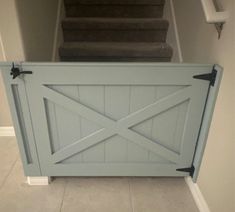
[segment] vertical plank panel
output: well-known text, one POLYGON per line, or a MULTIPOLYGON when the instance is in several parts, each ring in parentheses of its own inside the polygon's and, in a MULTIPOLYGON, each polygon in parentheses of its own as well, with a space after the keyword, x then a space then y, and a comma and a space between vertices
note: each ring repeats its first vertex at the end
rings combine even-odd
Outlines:
MULTIPOLYGON (((161 163, 169 163, 169 161, 162 157, 156 154, 151 152, 150 150, 149 152, 149 160, 150 162, 161 163)), ((164 86, 155 86, 155 94, 154 99, 155 97, 155 102, 161 98, 164 97, 164 94, 162 94, 161 89, 161 87, 166 87, 164 86)), ((156 133, 155 129, 156 130, 155 126, 156 120, 154 119, 157 119, 153 117, 151 120, 151 139, 154 140, 154 134, 156 133)))
POLYGON ((82 64, 36 64, 28 64, 24 69, 32 70, 34 74, 25 76, 29 103, 31 108, 32 118, 41 168, 44 175, 67 175, 82 176, 87 175, 92 176, 101 174, 110 176, 121 175, 144 176, 142 175, 157 176, 161 175, 170 176, 182 176, 188 174, 176 172, 176 168, 191 164, 199 127, 201 123, 201 115, 205 105, 205 101, 208 88, 208 82, 193 79, 194 74, 209 73, 211 67, 196 67, 172 65, 137 64, 127 63, 105 64, 99 63, 93 64, 82 64), (175 162, 170 162, 164 158, 152 153, 150 149, 146 150, 120 136, 114 136, 101 144, 93 146, 76 155, 76 151, 68 152, 62 152, 66 157, 70 155, 69 159, 63 161, 64 164, 55 164, 50 152, 50 140, 54 140, 53 142, 55 151, 95 132, 100 127, 78 114, 75 103, 71 108, 66 103, 66 99, 57 103, 50 103, 46 107, 46 111, 51 114, 47 121, 43 101, 44 95, 57 101, 52 95, 46 95, 46 90, 41 90, 44 84, 51 84, 55 90, 66 96, 115 120, 122 118, 166 96, 175 92, 186 85, 192 86, 190 97, 193 101, 187 111, 187 104, 175 106, 168 110, 146 120, 143 115, 142 122, 131 128, 138 133, 150 139, 160 140, 164 145, 174 150, 182 149, 179 161, 176 156, 175 164, 168 164, 175 162), (53 139, 48 136, 47 122, 51 125, 52 131, 56 129, 56 133, 52 135, 53 139), (181 142, 182 132, 185 128, 185 134, 182 147, 181 142), (185 115, 187 122, 184 129, 185 115), (69 108, 77 112, 70 112, 69 108), (81 164, 82 162, 91 164, 81 164))
MULTIPOLYGON (((131 86, 130 103, 130 113, 136 112, 137 111, 147 106, 155 101, 155 87, 153 86, 131 86)), ((141 162, 148 161, 149 153, 149 151, 144 149, 141 147, 131 142, 128 142, 128 161, 133 162, 141 162)), ((152 122, 151 120, 147 120, 142 123, 137 125, 137 126, 132 127, 132 130, 148 138, 151 138, 151 130, 152 122)))
POLYGON ((174 138, 174 142, 173 146, 175 151, 179 153, 180 153, 181 147, 181 143, 184 129, 185 125, 187 110, 188 108, 189 100, 179 105, 178 117, 177 121, 175 134, 174 138))
MULTIPOLYGON (((81 120, 80 116, 71 112, 65 108, 61 107, 63 106, 56 105, 55 108, 56 119, 57 123, 57 127, 60 145, 60 149, 80 139, 81 137, 81 120)), ((68 85, 66 86, 60 86, 56 85, 58 86, 53 86, 53 89, 70 98, 76 100, 78 100, 78 91, 77 86, 68 85)), ((81 154, 77 154, 63 161, 63 163, 81 162, 82 160, 82 156, 81 154)))
POLYGON ((157 141, 164 146, 172 150, 176 150, 174 148, 173 142, 174 142, 175 131, 177 122, 178 114, 178 106, 177 106, 173 108, 172 108, 169 110, 168 110, 154 118, 153 127, 153 134, 152 132, 153 140, 156 141, 157 141))
POLYGON ((26 107, 25 106, 24 104, 28 105, 26 101, 21 101, 25 99, 25 91, 22 85, 12 85, 11 90, 12 90, 12 94, 14 101, 15 110, 17 114, 17 117, 19 126, 21 133, 20 133, 22 137, 22 144, 23 144, 21 148, 23 147, 24 157, 24 162, 28 165, 34 164, 33 163, 32 150, 31 152, 29 136, 27 132, 27 124, 26 120, 24 116, 25 112, 24 112, 26 107))
MULTIPOLYGON (((114 120, 118 120, 128 115, 129 113, 130 86, 105 86, 105 114, 109 117, 114 120)), ((105 147, 105 158, 106 162, 122 162, 127 161, 127 145, 128 141, 126 139, 119 136, 114 136, 106 140, 105 147)))
POLYGON ((187 87, 188 86, 172 85, 166 85, 164 86, 158 86, 157 89, 157 97, 156 95, 157 100, 162 99, 160 98, 167 97, 169 95, 174 93, 182 89, 187 87))
MULTIPOLYGON (((160 114, 154 118, 153 123, 153 132, 152 134, 153 140, 156 140, 166 147, 170 148, 171 150, 175 150, 174 147, 174 139, 176 128, 177 121, 179 110, 179 108, 180 107, 176 106, 160 114), (167 129, 167 134, 166 132, 167 129)), ((159 99, 165 97, 183 88, 181 87, 183 86, 159 86, 157 92, 157 99, 159 99)))
MULTIPOLYGON (((79 98, 81 103, 91 108, 100 113, 104 114, 104 86, 79 86, 79 98)), ((104 142, 101 143, 92 147, 88 149, 83 152, 83 162, 104 162, 104 142)), ((81 118, 81 137, 85 137, 98 130, 102 128, 102 127, 95 124, 91 122, 84 118, 81 118)))

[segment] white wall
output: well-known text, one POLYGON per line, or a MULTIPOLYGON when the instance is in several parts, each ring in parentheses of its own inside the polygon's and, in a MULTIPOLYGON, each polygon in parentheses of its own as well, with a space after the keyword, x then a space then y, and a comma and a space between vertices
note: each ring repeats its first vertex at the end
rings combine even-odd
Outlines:
POLYGON ((183 58, 184 62, 201 63, 217 63, 224 67, 224 74, 220 91, 216 106, 203 161, 198 180, 198 184, 212 212, 234 212, 235 210, 235 150, 235 64, 235 31, 234 0, 219 0, 224 9, 230 11, 230 17, 225 26, 220 40, 218 40, 216 31, 214 25, 210 25, 205 22, 204 14, 199 0, 174 0, 174 4, 183 58))
POLYGON ((14 0, 1 0, 0 13, 0 31, 4 48, 6 59, 10 61, 15 60, 24 60, 25 58, 23 45, 18 16, 16 9, 16 5, 14 0))
MULTIPOLYGON (((0 45, 0 61, 6 60, 9 61, 51 61, 53 46, 58 4, 58 0, 39 0, 35 1, 29 0, 0 0, 0 33, 3 45, 0 45)), ((12 124, 4 89, 3 83, 0 76, 0 126, 11 126, 12 124)))
MULTIPOLYGON (((9 61, 15 60, 20 61, 25 59, 24 51, 23 46, 19 23, 18 20, 18 16, 16 12, 16 8, 15 1, 13 0, 1 0, 0 13, 0 33, 1 37, 0 54, 0 61, 10 60, 9 61)), ((12 126, 12 123, 8 105, 7 100, 5 95, 5 91, 2 80, 2 78, 0 75, 0 126, 12 126)))
POLYGON ((34 1, 30 0, 15 0, 16 4, 16 7, 18 15, 20 27, 23 43, 25 55, 27 61, 52 61, 52 55, 54 40, 54 35, 56 23, 57 12, 58 4, 58 0, 38 0, 34 1))
MULTIPOLYGON (((0 126, 11 126, 12 124, 10 113, 8 108, 9 108, 5 92, 5 87, 4 89, 1 73, 0 75, 0 108, 0 126)), ((0 35, 0 61, 5 61, 6 59, 5 53, 4 51, 2 39, 1 34, 0 35)))

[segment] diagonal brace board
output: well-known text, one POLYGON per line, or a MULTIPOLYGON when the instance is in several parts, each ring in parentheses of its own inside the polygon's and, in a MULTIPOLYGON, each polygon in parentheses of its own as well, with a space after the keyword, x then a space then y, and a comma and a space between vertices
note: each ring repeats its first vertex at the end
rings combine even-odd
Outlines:
POLYGON ((191 87, 186 88, 156 102, 118 121, 115 121, 85 106, 60 94, 53 90, 43 86, 43 95, 47 98, 71 110, 96 123, 103 126, 105 129, 100 130, 68 146, 57 152, 52 155, 52 162, 56 163, 69 157, 90 147, 116 134, 118 134, 136 143, 141 146, 150 150, 174 162, 177 162, 179 158, 178 154, 151 140, 129 129, 128 128, 164 111, 184 101, 190 97, 191 87))

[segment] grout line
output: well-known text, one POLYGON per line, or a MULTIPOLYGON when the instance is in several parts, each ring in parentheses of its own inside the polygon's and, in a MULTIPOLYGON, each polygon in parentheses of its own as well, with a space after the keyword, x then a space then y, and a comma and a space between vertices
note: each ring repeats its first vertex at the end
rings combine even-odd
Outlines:
POLYGON ((63 211, 62 210, 63 205, 64 201, 65 193, 66 193, 66 189, 68 184, 68 180, 66 178, 63 192, 62 199, 60 206, 60 208, 59 212, 63 211))
POLYGON ((18 155, 16 159, 17 160, 15 160, 10 169, 8 173, 4 179, 1 185, 0 186, 0 191, 2 189, 8 178, 12 172, 14 167, 15 167, 17 162, 19 158, 18 155))
POLYGON ((129 192, 130 202, 131 204, 132 212, 134 212, 134 205, 132 199, 132 194, 131 189, 130 180, 133 178, 129 179, 131 178, 128 178, 129 192))

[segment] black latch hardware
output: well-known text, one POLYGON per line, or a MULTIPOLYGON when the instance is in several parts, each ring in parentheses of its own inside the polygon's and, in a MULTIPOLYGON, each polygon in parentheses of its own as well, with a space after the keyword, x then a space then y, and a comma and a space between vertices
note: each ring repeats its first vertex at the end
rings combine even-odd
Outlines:
POLYGON ((180 168, 175 170, 177 171, 184 172, 188 172, 192 178, 195 170, 195 168, 192 164, 192 166, 187 168, 180 168))
POLYGON ((198 79, 210 81, 210 85, 213 86, 214 86, 216 79, 217 74, 217 70, 215 68, 214 66, 212 72, 207 74, 197 75, 193 76, 193 78, 198 79))
POLYGON ((10 74, 13 76, 13 80, 14 79, 20 75, 23 74, 31 74, 34 72, 30 71, 20 71, 20 69, 16 67, 15 66, 13 62, 12 64, 12 68, 10 74))

